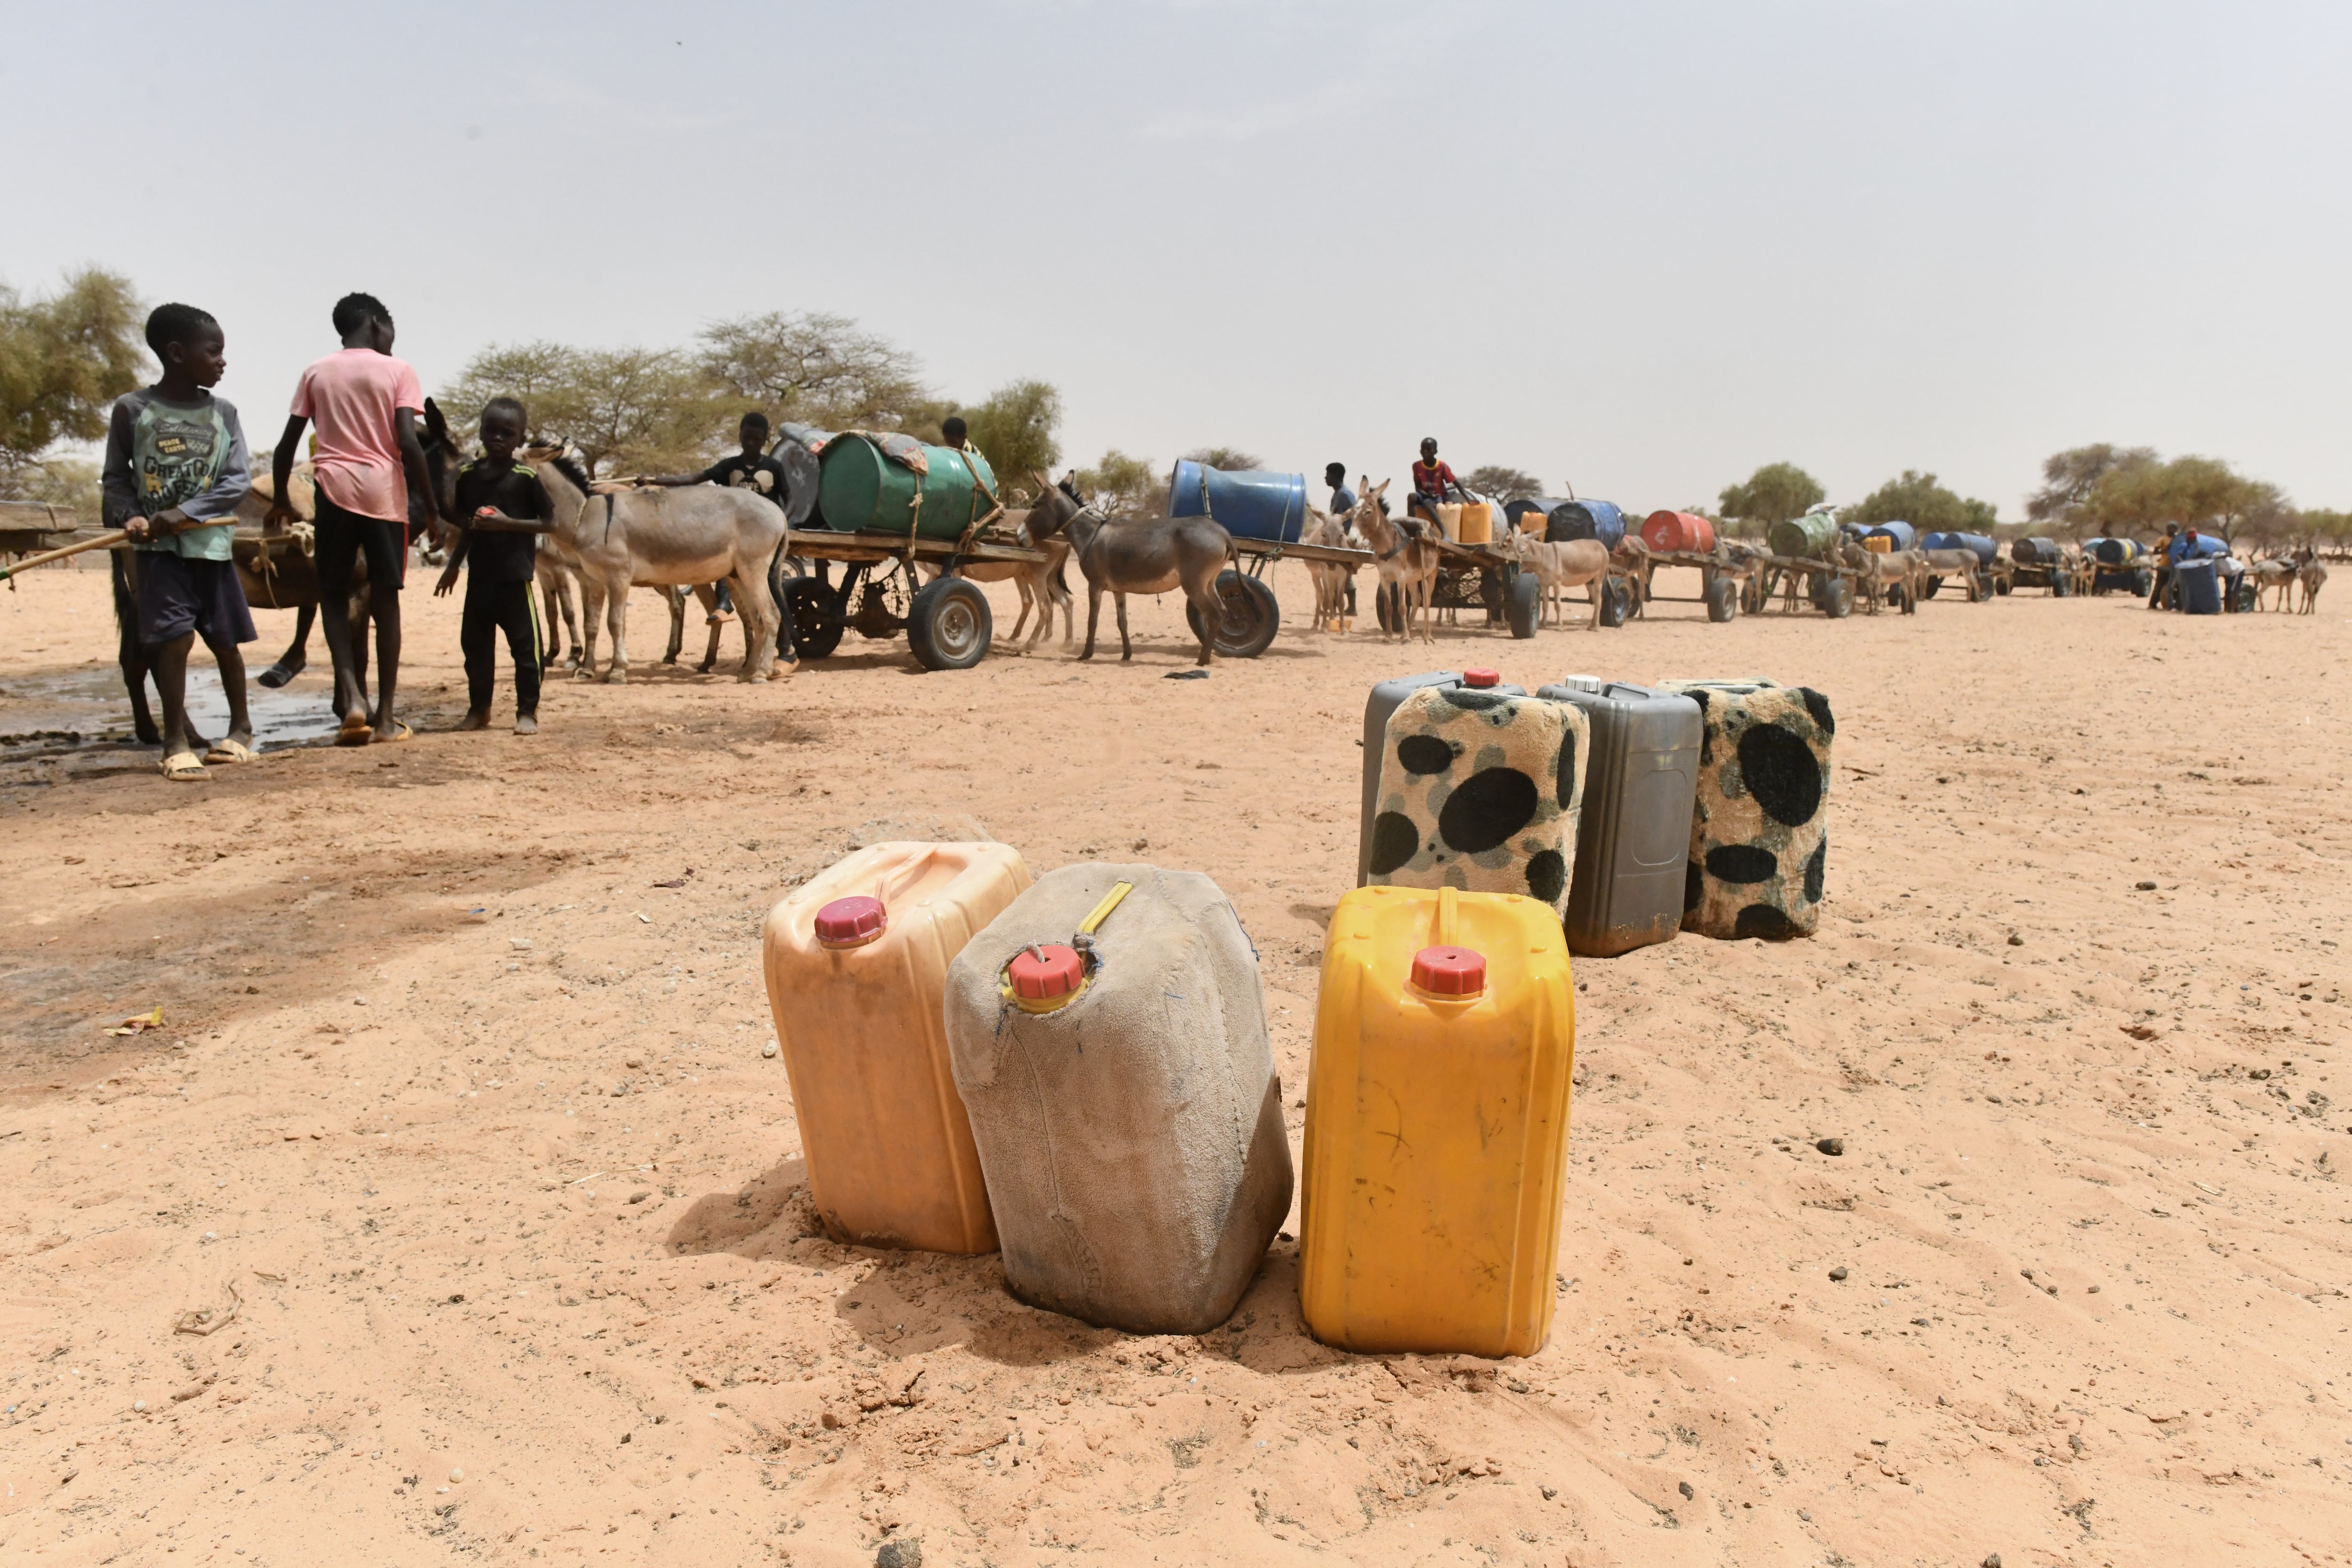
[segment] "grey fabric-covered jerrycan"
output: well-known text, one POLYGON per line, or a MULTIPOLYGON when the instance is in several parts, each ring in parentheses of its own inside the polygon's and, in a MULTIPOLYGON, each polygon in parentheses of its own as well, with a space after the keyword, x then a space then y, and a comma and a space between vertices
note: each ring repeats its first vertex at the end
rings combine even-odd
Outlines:
POLYGON ((1208 877, 1139 865, 1082 864, 1046 873, 972 938, 949 968, 943 1011, 954 1079, 969 1113, 997 1226, 1006 1281, 1023 1300, 1096 1324, 1142 1333, 1202 1333, 1231 1316, 1289 1209, 1294 1180, 1255 954, 1228 900, 1208 877))

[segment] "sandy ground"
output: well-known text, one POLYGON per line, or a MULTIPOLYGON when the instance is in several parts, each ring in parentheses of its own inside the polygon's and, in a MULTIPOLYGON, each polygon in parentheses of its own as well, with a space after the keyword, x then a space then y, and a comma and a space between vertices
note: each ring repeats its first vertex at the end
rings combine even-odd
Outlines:
MULTIPOLYGON (((872 1563, 885 1538, 919 1541, 924 1563, 1913 1563, 2097 1564, 2352 1562, 2352 1356, 2344 1056, 2352 865, 2344 614, 2182 620, 2117 600, 1931 602, 1918 617, 1703 619, 1687 605, 1617 633, 1448 634, 1433 654, 1286 628, 1268 656, 1192 682, 1174 605, 1141 605, 1133 664, 999 658, 967 674, 922 675, 898 645, 864 644, 774 687, 640 667, 636 684, 554 686, 536 740, 445 732, 463 706, 454 600, 409 594, 414 743, 359 751, 293 746, 189 788, 94 742, 16 741, 0 762, 0 1555, 16 1563, 872 1563), (812 870, 877 836, 989 831, 1043 868, 1096 855, 1203 869, 1230 892, 1259 946, 1286 1100, 1303 1100, 1321 926, 1352 871, 1362 691, 1379 676, 1483 661, 1515 679, 1763 673, 1829 692, 1839 715, 1828 911, 1819 938, 1783 946, 1684 940, 1580 969, 1579 1064, 1559 1311, 1549 1347, 1526 1362, 1343 1356, 1302 1332, 1287 1240, 1225 1329, 1194 1339, 1129 1339, 1012 1300, 993 1261, 845 1249, 811 1235, 797 1134, 755 959, 763 910, 812 870), (160 1005, 163 1029, 123 1039, 102 1028, 160 1005)), ((51 727, 61 690, 101 710, 111 637, 99 574, 42 573, 0 600, 0 731, 51 727)), ((273 710, 317 721, 326 684, 314 671, 273 710)), ((660 606, 638 595, 636 649, 659 651, 660 606)), ((1290 565, 1276 579, 1293 612, 1311 596, 1290 565)), ((261 615, 268 654, 291 617, 261 615)))

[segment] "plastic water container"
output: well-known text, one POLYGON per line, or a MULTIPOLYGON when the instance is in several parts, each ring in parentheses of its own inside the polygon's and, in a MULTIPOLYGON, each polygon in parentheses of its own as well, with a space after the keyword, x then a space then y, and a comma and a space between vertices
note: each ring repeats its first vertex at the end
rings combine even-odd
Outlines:
POLYGON ((1467 544, 1490 542, 1493 537, 1494 509, 1487 503, 1465 503, 1460 510, 1455 537, 1459 542, 1467 544))
POLYGON ((1712 523, 1703 516, 1662 510, 1649 514, 1641 526, 1639 532, 1643 543, 1654 552, 1682 552, 1705 553, 1715 549, 1716 536, 1712 523))
POLYGON ((1202 1333, 1226 1320, 1255 1276, 1292 1202, 1293 1174, 1255 954, 1228 900, 1208 877, 1142 865, 1081 864, 1048 872, 971 940, 950 967, 943 1011, 957 1086, 968 1109, 996 1221, 1006 1282, 1021 1300, 1097 1324, 1140 1333, 1202 1333))
POLYGON ((1018 852, 1003 844, 885 842, 861 849, 824 870, 771 910, 763 934, 763 964, 773 1024, 791 1085, 814 1208, 835 1240, 971 1255, 996 1250, 997 1241, 973 1134, 953 1080, 940 1007, 949 965, 964 945, 1032 883, 1018 852))
POLYGON ((2173 567, 2178 609, 2190 615, 2216 615, 2221 613, 2221 596, 2215 560, 2210 556, 2177 562, 2173 567))
POLYGON ((1581 539, 1595 539, 1613 552, 1622 543, 1628 527, 1622 509, 1606 500, 1567 500, 1542 504, 1548 508, 1544 536, 1547 542, 1562 542, 1581 539))
POLYGON ((1530 1355, 1542 1347, 1552 1322, 1576 1027, 1570 963, 1554 911, 1534 899, 1442 889, 1364 888, 1342 897, 1327 931, 1307 1110, 1300 1278, 1302 1315, 1318 1340, 1354 1352, 1530 1355))
POLYGON ((1916 530, 1909 521, 1891 521, 1872 526, 1864 533, 1865 542, 1872 539, 1885 539, 1890 542, 1888 548, 1895 552, 1905 552, 1913 549, 1916 542, 1916 530))
POLYGON ((1410 693, 1423 687, 1469 685, 1509 695, 1524 695, 1523 687, 1501 683, 1497 672, 1485 668, 1467 671, 1437 671, 1391 679, 1375 684, 1367 698, 1362 735, 1362 782, 1357 886, 1369 882, 1373 826, 1377 812, 1383 747, 1389 717, 1410 693))
POLYGON ((1591 677, 1573 677, 1538 689, 1537 696, 1580 708, 1590 722, 1590 751, 1565 925, 1568 948, 1578 955, 1613 956, 1673 938, 1680 929, 1704 721, 1696 702, 1686 695, 1591 677))
POLYGON ((1545 902, 1564 919, 1589 751, 1588 721, 1574 706, 1465 686, 1423 688, 1408 694, 1387 723, 1369 871, 1373 883, 1528 895, 1545 902))
POLYGON ((1215 520, 1234 536, 1283 542, 1297 542, 1307 520, 1307 490, 1306 475, 1257 470, 1227 472, 1191 459, 1178 459, 1171 471, 1166 514, 1171 517, 1206 516, 1215 520))

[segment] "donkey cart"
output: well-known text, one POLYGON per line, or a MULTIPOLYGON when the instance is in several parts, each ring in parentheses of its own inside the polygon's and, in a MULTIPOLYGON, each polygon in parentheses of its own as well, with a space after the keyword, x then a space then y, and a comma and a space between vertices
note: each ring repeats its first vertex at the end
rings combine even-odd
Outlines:
POLYGON ((992 637, 992 616, 988 602, 979 584, 952 574, 964 563, 1005 563, 1036 566, 1047 560, 1044 553, 982 529, 966 541, 909 538, 905 535, 812 530, 793 531, 785 549, 803 571, 783 581, 782 599, 791 620, 795 653, 802 659, 820 659, 834 654, 848 628, 869 639, 890 639, 904 632, 917 661, 932 670, 970 668, 987 656, 992 637), (919 583, 916 563, 932 563, 943 574, 927 584, 919 583), (848 565, 837 587, 830 579, 833 562, 848 565))
MULTIPOLYGON (((1236 556, 1247 563, 1220 573, 1215 586, 1223 615, 1209 641, 1216 654, 1229 658, 1255 658, 1275 639, 1279 625, 1279 607, 1273 589, 1264 579, 1268 568, 1284 558, 1308 563, 1359 568, 1373 565, 1376 558, 1370 551, 1232 535, 1231 543, 1236 556)), ((1196 637, 1202 634, 1199 612, 1188 603, 1186 618, 1196 637)))
MULTIPOLYGON (((1424 534, 1423 539, 1435 547, 1439 557, 1437 571, 1431 583, 1429 605, 1433 616, 1441 611, 1484 610, 1486 626, 1505 626, 1515 640, 1535 637, 1542 611, 1542 586, 1535 572, 1523 567, 1506 544, 1491 542, 1466 543, 1439 535, 1424 534)), ((1631 613, 1633 596, 1631 589, 1616 582, 1613 572, 1612 588, 1602 598, 1602 625, 1620 626, 1631 613)), ((1381 631, 1397 635, 1404 630, 1402 606, 1384 595, 1376 604, 1381 631)), ((1367 564, 1374 558, 1368 552, 1349 552, 1367 564)))

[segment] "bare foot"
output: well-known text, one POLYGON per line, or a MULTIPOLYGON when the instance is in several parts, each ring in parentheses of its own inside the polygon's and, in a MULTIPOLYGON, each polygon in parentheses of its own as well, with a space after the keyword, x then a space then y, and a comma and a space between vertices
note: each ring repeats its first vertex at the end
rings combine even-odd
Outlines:
POLYGON ((456 728, 461 731, 481 731, 488 726, 488 715, 486 710, 469 709, 456 728))
POLYGON ((534 713, 519 713, 516 717, 513 727, 513 733, 520 735, 531 735, 536 733, 538 729, 534 713))

